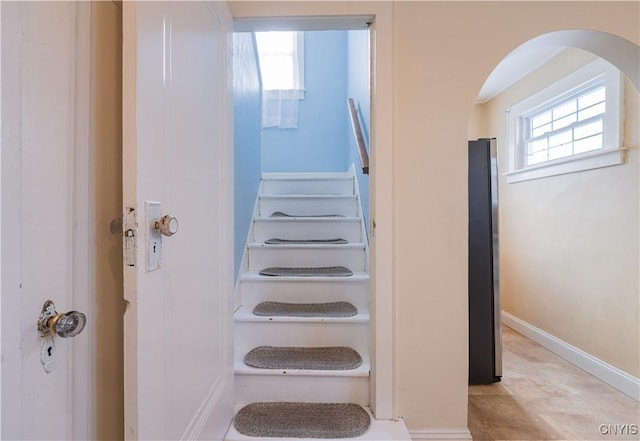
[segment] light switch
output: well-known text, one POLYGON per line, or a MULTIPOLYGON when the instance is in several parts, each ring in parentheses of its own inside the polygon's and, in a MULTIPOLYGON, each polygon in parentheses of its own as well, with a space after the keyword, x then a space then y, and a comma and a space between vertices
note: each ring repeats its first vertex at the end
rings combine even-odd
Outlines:
POLYGON ((158 269, 161 267, 162 257, 162 233, 156 229, 156 223, 162 218, 162 203, 146 201, 146 206, 147 243, 147 272, 153 271, 158 269))

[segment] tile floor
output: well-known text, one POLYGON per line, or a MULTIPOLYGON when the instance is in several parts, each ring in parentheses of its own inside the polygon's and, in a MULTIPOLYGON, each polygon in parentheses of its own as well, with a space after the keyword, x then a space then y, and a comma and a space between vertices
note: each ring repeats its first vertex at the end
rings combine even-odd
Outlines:
POLYGON ((469 428, 474 440, 579 440, 583 441, 600 440, 640 440, 640 403, 613 388, 511 329, 503 325, 503 377, 501 382, 490 385, 469 386, 469 428), (600 427, 602 425, 625 425, 632 432, 635 424, 636 434, 602 434, 600 427))

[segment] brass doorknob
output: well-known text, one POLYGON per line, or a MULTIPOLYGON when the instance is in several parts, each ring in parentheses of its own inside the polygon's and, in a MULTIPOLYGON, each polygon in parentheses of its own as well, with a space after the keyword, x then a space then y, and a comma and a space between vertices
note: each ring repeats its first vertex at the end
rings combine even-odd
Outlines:
POLYGON ((55 308, 55 304, 51 300, 47 300, 44 304, 39 318, 37 326, 41 336, 46 337, 53 335, 57 335, 63 338, 73 337, 81 333, 85 327, 86 323, 86 315, 77 311, 70 311, 66 313, 58 313, 55 308))

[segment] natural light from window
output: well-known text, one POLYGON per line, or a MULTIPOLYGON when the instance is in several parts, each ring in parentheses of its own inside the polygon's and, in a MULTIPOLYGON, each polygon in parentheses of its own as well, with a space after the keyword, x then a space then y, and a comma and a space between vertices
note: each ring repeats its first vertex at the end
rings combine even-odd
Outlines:
POLYGON ((256 38, 259 55, 263 86, 263 90, 293 90, 300 89, 298 61, 298 39, 297 32, 256 32, 256 38))
POLYGON ((508 147, 506 181, 511 183, 623 164, 625 160, 621 120, 624 108, 623 95, 624 89, 620 71, 614 66, 602 59, 595 59, 514 105, 507 112, 507 139, 508 147))
POLYGON ((603 140, 606 91, 603 78, 603 82, 575 97, 569 98, 527 118, 525 122, 527 127, 528 137, 525 142, 527 147, 526 164, 527 166, 604 148, 603 140))

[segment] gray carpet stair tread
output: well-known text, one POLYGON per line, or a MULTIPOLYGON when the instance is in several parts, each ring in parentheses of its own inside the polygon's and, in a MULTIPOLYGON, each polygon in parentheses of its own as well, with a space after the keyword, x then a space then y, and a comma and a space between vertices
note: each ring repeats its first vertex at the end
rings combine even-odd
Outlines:
POLYGON ((338 438, 354 438, 366 433, 371 423, 369 414, 360 406, 352 403, 309 403, 287 402, 266 402, 264 403, 252 403, 239 410, 234 419, 234 425, 237 431, 245 436, 283 438, 319 438, 323 439, 338 438))
POLYGON ((331 239, 301 239, 297 240, 289 239, 272 238, 265 240, 264 244, 348 244, 347 240, 341 238, 331 239))
POLYGON ((273 302, 262 302, 254 307, 253 314, 259 316, 296 317, 351 317, 356 315, 358 311, 356 307, 350 303, 346 302, 314 303, 295 303, 273 302))
POLYGON ((358 352, 351 348, 347 347, 284 347, 260 346, 253 349, 245 355, 244 360, 245 364, 252 367, 263 369, 287 369, 310 370, 350 370, 358 368, 362 363, 362 358, 358 352))
POLYGON ((259 274, 265 276, 283 276, 306 277, 345 277, 352 276, 353 272, 348 268, 341 266, 333 266, 331 267, 274 267, 266 268, 260 271, 259 274))
POLYGON ((289 214, 279 211, 274 211, 269 217, 284 218, 315 218, 319 217, 324 218, 342 218, 346 216, 337 214, 328 214, 306 215, 295 215, 289 214))

